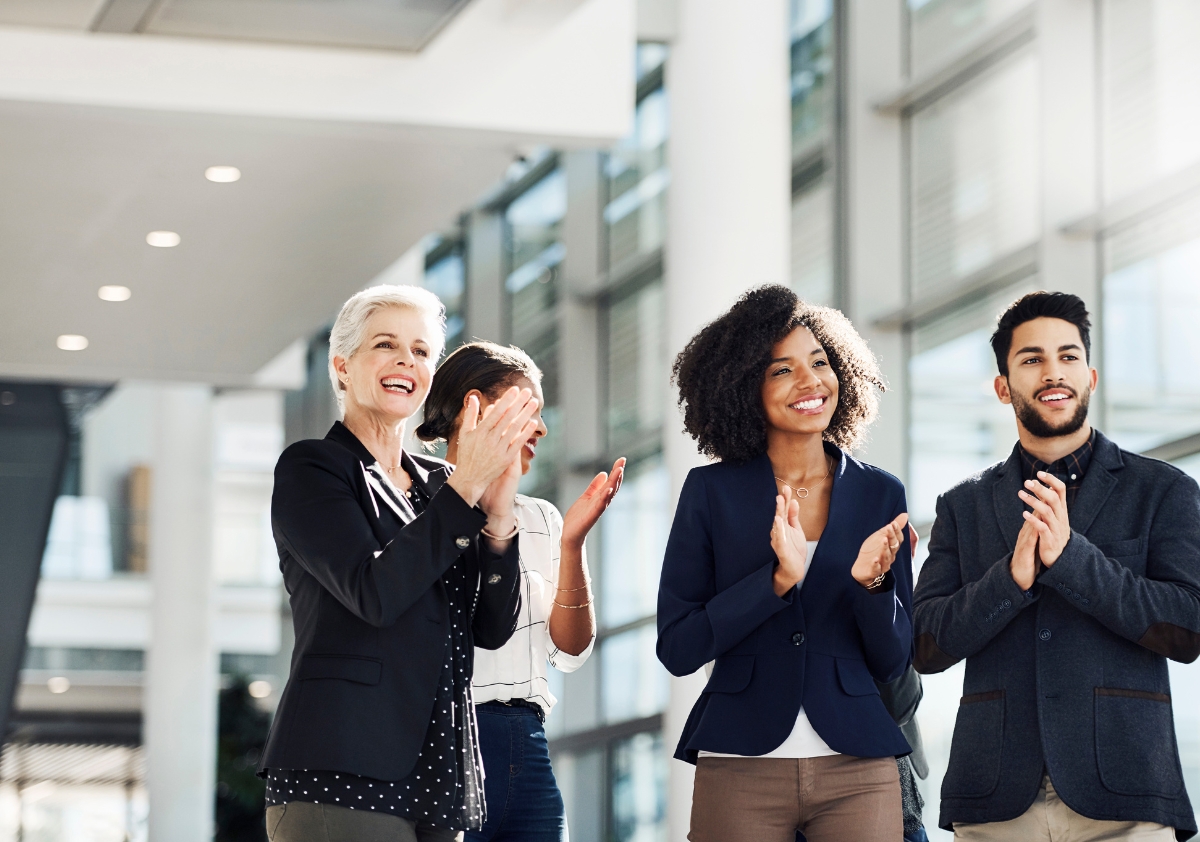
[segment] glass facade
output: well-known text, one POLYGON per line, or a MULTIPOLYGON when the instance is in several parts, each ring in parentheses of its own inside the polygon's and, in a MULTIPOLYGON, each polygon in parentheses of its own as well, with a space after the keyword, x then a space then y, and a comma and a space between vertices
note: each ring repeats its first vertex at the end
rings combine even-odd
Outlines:
POLYGON ((914 297, 941 292, 1007 254, 1035 241, 1039 231, 1039 131, 1038 60, 1032 51, 1023 52, 913 114, 909 122, 911 137, 910 188, 911 200, 911 287, 914 297))
POLYGON ((465 341, 464 332, 466 321, 465 275, 466 265, 461 238, 449 239, 437 237, 427 250, 424 278, 424 286, 438 296, 446 307, 446 353, 450 352, 465 341))
POLYGON ((918 74, 948 60, 968 46, 977 37, 1021 8, 1031 5, 1029 0, 908 0, 910 65, 912 71, 918 74))
POLYGON ((799 154, 815 140, 820 141, 827 138, 833 123, 835 89, 833 0, 790 0, 790 76, 793 155, 799 154))

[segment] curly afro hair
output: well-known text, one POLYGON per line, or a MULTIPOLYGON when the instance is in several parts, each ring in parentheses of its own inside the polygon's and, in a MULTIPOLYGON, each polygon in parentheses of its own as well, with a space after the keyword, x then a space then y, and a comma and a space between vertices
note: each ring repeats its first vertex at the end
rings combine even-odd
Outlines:
POLYGON ((713 458, 734 463, 746 462, 762 454, 767 448, 766 421, 760 392, 773 347, 798 326, 808 327, 822 347, 839 382, 839 400, 823 439, 849 451, 861 443, 878 410, 879 393, 887 389, 875 357, 849 320, 838 310, 805 303, 785 286, 767 284, 744 294, 733 307, 694 336, 673 363, 672 380, 678 386, 685 430, 697 441, 701 452, 713 458))

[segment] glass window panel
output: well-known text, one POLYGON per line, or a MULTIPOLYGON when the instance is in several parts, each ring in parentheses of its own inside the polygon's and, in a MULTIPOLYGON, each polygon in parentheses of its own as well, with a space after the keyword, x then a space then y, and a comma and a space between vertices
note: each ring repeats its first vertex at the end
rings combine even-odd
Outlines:
POLYGON ((1200 430, 1200 332, 1195 328, 1200 319, 1200 201, 1196 199, 1106 239, 1105 247, 1106 273, 1103 283, 1103 364, 1099 396, 1107 403, 1106 433, 1124 447, 1138 452, 1200 430))
POLYGON ((1038 64, 1033 52, 1023 52, 989 74, 963 86, 912 116, 912 290, 918 296, 943 288, 1036 239, 1039 232, 1038 171, 1038 64))
POLYGON ((655 614, 659 576, 671 520, 669 474, 660 455, 632 468, 601 522, 601 598, 599 609, 602 627, 611 628, 655 614))
POLYGON ((549 431, 530 472, 523 477, 520 488, 523 492, 553 500, 556 496, 555 484, 561 455, 558 397, 558 360, 559 338, 557 318, 560 267, 566 253, 561 238, 561 229, 567 206, 566 179, 562 170, 555 170, 543 178, 510 204, 505 213, 507 241, 508 272, 505 283, 508 307, 508 340, 525 350, 542 370, 545 405, 542 413, 549 431))
POLYGON ((446 352, 451 351, 463 342, 463 332, 465 325, 465 262, 461 247, 457 247, 426 268, 424 279, 424 286, 438 296, 446 307, 446 352))
POLYGON ((656 657, 657 628, 651 623, 608 638, 601 643, 602 680, 601 688, 604 722, 613 723, 649 716, 661 712, 666 706, 669 685, 668 675, 656 657))
POLYGON ((934 66, 965 45, 991 25, 1003 19, 1028 4, 1028 0, 908 0, 910 28, 911 70, 914 75, 934 66))
POLYGON ((563 797, 570 839, 574 842, 602 842, 603 837, 605 802, 605 753, 602 747, 580 753, 556 753, 552 758, 554 772, 563 797))
POLYGON ((793 197, 791 216, 791 255, 792 265, 791 280, 793 289, 803 300, 828 306, 836 306, 833 267, 833 193, 831 176, 826 174, 793 197))
POLYGON ((658 435, 666 406, 669 377, 667 360, 663 286, 660 278, 611 303, 607 311, 607 358, 608 426, 610 450, 617 452, 658 435))
POLYGON ((1012 408, 999 402, 992 387, 997 371, 989 340, 999 313, 1014 299, 1033 288, 1031 282, 1026 288, 1012 289, 914 331, 909 369, 910 389, 910 455, 908 501, 914 524, 928 524, 934 520, 936 497, 969 475, 1008 457, 1018 437, 1012 408))
POLYGON ((835 89, 833 75, 834 70, 833 5, 832 0, 790 0, 790 54, 792 125, 792 142, 793 154, 806 147, 816 138, 826 134, 831 123, 835 89))
POLYGON ((650 252, 663 245, 666 227, 666 192, 669 182, 669 173, 666 163, 666 144, 669 124, 668 101, 665 89, 659 88, 642 99, 637 105, 633 132, 610 152, 605 164, 608 202, 603 212, 608 242, 608 265, 614 268, 633 256, 650 252))
POLYGON ((666 805, 667 762, 661 732, 639 734, 616 743, 612 746, 611 777, 612 805, 611 838, 617 842, 664 842, 667 838, 666 805))
POLYGON ((1105 201, 1116 199, 1200 159, 1200 87, 1194 81, 1200 77, 1200 53, 1195 46, 1200 37, 1200 5, 1192 0, 1105 0, 1100 4, 1102 66, 1101 70, 1105 201))

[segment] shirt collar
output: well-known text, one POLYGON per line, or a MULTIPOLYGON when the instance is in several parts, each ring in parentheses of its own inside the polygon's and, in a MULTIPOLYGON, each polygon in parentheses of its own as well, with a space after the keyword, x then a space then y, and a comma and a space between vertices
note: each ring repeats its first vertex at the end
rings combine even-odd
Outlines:
POLYGON ((1094 428, 1087 441, 1073 452, 1052 463, 1046 463, 1035 457, 1018 444, 1024 479, 1035 479, 1038 472, 1043 471, 1056 476, 1069 484, 1078 484, 1086 473, 1095 449, 1096 432, 1094 428))

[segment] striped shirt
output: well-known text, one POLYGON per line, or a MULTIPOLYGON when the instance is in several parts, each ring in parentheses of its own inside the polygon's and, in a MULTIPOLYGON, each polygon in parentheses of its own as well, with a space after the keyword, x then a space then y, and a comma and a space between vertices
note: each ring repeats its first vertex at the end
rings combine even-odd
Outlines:
MULTIPOLYGON (((519 528, 519 552, 522 600, 518 625, 511 639, 498 650, 475 649, 473 692, 475 704, 522 699, 538 704, 547 716, 557 700, 550 691, 547 679, 547 663, 564 673, 574 672, 587 660, 594 646, 595 636, 582 653, 573 656, 558 649, 550 638, 548 620, 558 589, 562 518, 555 506, 547 501, 518 494, 514 510, 519 528)), ((578 601, 563 599, 564 603, 578 601)))

